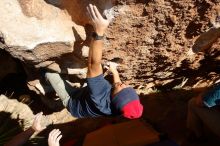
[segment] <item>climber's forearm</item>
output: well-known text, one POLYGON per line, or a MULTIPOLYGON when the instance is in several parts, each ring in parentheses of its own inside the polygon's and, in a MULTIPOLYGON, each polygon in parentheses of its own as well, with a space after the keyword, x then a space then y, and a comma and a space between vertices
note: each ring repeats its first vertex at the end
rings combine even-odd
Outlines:
POLYGON ((25 131, 17 135, 4 145, 5 146, 21 146, 25 144, 28 140, 34 133, 35 132, 34 129, 30 128, 25 131))
POLYGON ((113 76, 113 80, 114 84, 120 82, 121 82, 121 80, 119 74, 117 70, 116 70, 112 72, 113 76))
MULTIPOLYGON (((103 73, 102 66, 101 68, 102 51, 104 44, 103 45, 103 40, 97 40, 97 38, 94 38, 94 40, 92 40, 89 52, 88 65, 88 71, 87 76, 88 78, 95 77, 103 73)), ((87 9, 88 15, 91 21, 91 23, 93 26, 94 30, 98 36, 103 36, 109 24, 109 21, 102 16, 98 9, 95 5, 89 4, 87 7, 87 9)))
POLYGON ((103 45, 103 40, 92 40, 89 52, 88 63, 88 70, 87 77, 89 78, 97 76, 103 73, 103 70, 101 64, 102 55, 102 51, 104 44, 103 45))

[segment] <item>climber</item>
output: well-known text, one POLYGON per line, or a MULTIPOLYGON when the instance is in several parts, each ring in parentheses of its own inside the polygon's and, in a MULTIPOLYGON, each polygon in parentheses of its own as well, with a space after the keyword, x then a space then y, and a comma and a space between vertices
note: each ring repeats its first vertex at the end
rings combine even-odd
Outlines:
MULTIPOLYGON (((30 128, 19 134, 14 137, 3 146, 20 146, 24 145, 35 132, 38 133, 45 129, 46 127, 41 125, 42 113, 43 115, 42 111, 41 113, 36 114, 32 125, 30 128)), ((53 129, 49 134, 48 141, 48 145, 51 146, 59 146, 59 141, 62 137, 61 132, 57 129, 53 129)))
POLYGON ((114 82, 113 87, 113 92, 111 84, 108 81, 104 79, 103 73, 103 69, 101 64, 102 54, 102 50, 104 45, 103 41, 105 32, 109 24, 108 20, 102 17, 96 6, 90 4, 87 8, 88 15, 91 21, 94 30, 90 47, 88 61, 87 86, 77 90, 72 88, 70 90, 68 83, 62 80, 58 73, 54 73, 46 72, 45 76, 62 101, 64 105, 74 117, 82 118, 85 117, 93 117, 109 115, 122 115, 127 118, 131 119, 138 118, 142 115, 143 107, 137 94, 133 88, 126 85, 122 83, 120 79, 119 74, 114 63, 111 63, 108 68, 112 73, 114 82))

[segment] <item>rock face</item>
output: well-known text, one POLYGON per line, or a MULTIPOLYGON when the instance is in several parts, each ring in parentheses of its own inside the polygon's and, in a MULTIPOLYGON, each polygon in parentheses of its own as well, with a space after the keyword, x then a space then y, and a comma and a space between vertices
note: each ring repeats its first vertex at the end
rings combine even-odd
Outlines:
MULTIPOLYGON (((11 99, 7 97, 4 95, 0 95, 0 103, 1 101, 0 108, 0 112, 8 113, 9 114, 11 119, 14 120, 16 120, 19 124, 20 128, 21 126, 23 130, 25 130, 31 127, 35 116, 29 106, 15 99, 11 99)), ((47 115, 43 115, 41 120, 41 124, 45 126, 47 126, 53 123, 54 124, 69 122, 74 120, 77 118, 72 117, 70 113, 65 109, 61 110, 63 111, 52 113, 54 114, 47 115)), ((1 124, 8 124, 3 122, 3 121, 7 119, 2 119, 5 117, 0 117, 1 124)))
MULTIPOLYGON (((9 98, 3 95, 0 95, 0 99, 1 103, 0 108, 0 112, 6 112, 11 114, 11 119, 17 119, 21 125, 22 127, 22 123, 24 124, 23 127, 24 130, 28 129, 32 124, 34 116, 34 115, 31 109, 25 104, 21 103, 14 99, 7 99, 9 98)), ((2 119, 1 119, 2 121, 4 120, 2 119)))
POLYGON ((44 61, 52 57, 56 57, 69 52, 72 52, 75 39, 72 29, 73 23, 70 16, 66 14, 66 12, 48 4, 42 0, 35 0, 31 1, 27 0, 13 0, 11 1, 3 0, 0 2, 0 6, 5 8, 1 9, 0 28, 1 33, 3 34, 5 43, 9 46, 8 50, 13 56, 18 58, 23 61, 33 62, 36 63, 44 61), (50 53, 54 51, 56 53, 50 53))
POLYGON ((19 69, 17 64, 14 60, 11 55, 2 50, 0 50, 0 80, 1 80, 9 74, 14 73, 20 72, 19 71, 19 69))
MULTIPOLYGON (((36 65, 52 58, 56 58, 61 56, 64 54, 68 54, 72 53, 77 45, 76 41, 77 42, 83 42, 86 38, 85 30, 82 25, 88 24, 89 20, 86 14, 86 7, 89 3, 89 1, 83 0, 84 1, 70 0, 46 0, 48 1, 40 0, 13 0, 11 1, 3 0, 0 2, 0 6, 5 8, 0 10, 1 15, 0 22, 0 31, 4 40, 5 44, 8 46, 7 50, 15 57, 27 63, 36 65)), ((101 2, 97 0, 93 0, 91 3, 97 4, 102 11, 110 6, 108 0, 101 2)))
POLYGON ((3 9, 0 10, 1 15, 0 22, 0 37, 1 47, 7 51, 15 58, 17 58, 23 62, 26 71, 29 77, 35 79, 39 77, 39 73, 36 73, 36 68, 46 67, 49 65, 54 64, 59 67, 52 68, 56 71, 64 73, 76 74, 81 78, 86 76, 85 68, 85 61, 88 50, 82 48, 88 48, 88 43, 86 43, 86 37, 85 26, 89 21, 86 12, 86 6, 90 3, 96 4, 102 12, 111 7, 111 0, 106 0, 101 2, 97 0, 90 1, 84 0, 80 1, 76 0, 10 0, 12 1, 2 0, 0 4, 3 9), (86 50, 86 52, 81 50, 86 50))
POLYGON ((220 19, 219 2, 216 0, 179 0, 178 2, 173 0, 157 0, 153 1, 139 0, 92 0, 90 1, 84 0, 0 0, 0 6, 5 9, 1 9, 0 26, 1 37, 0 42, 4 43, 6 47, 4 47, 13 57, 18 58, 23 62, 28 75, 34 79, 39 79, 39 77, 33 77, 36 68, 45 67, 55 62, 53 69, 58 72, 65 74, 74 74, 81 78, 85 78, 86 70, 86 58, 88 54, 88 49, 89 43, 88 39, 91 31, 90 27, 86 25, 89 21, 86 15, 86 6, 90 3, 96 4, 102 12, 104 12, 108 18, 114 16, 110 26, 106 34, 106 38, 105 42, 106 46, 103 55, 104 60, 120 61, 123 65, 119 69, 124 80, 129 80, 131 84, 141 92, 147 92, 177 88, 197 88, 211 85, 218 81, 219 77, 219 53, 220 19))
POLYGON ((188 89, 208 86, 216 82, 219 78, 220 67, 219 52, 219 41, 218 39, 220 35, 219 28, 219 2, 211 0, 196 0, 198 1, 184 0, 177 1, 171 0, 160 0, 150 1, 140 0, 136 1, 132 0, 127 1, 117 0, 115 8, 117 14, 107 34, 108 42, 107 48, 104 54, 109 59, 123 59, 124 64, 124 68, 121 68, 121 73, 125 80, 129 80, 140 92, 144 92, 162 90, 169 90, 175 88, 186 88, 188 89))

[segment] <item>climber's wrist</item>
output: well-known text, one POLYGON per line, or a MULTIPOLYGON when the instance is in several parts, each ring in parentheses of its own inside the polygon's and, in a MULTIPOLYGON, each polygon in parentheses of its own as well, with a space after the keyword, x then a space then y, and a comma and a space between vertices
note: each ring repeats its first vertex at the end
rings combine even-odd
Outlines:
POLYGON ((104 35, 101 34, 101 35, 95 32, 92 33, 92 38, 95 40, 103 40, 104 36, 104 35))
POLYGON ((104 36, 105 32, 106 31, 100 30, 96 30, 95 33, 99 36, 104 36))
POLYGON ((100 36, 103 36, 105 34, 107 27, 101 26, 99 26, 94 29, 96 33, 100 36))

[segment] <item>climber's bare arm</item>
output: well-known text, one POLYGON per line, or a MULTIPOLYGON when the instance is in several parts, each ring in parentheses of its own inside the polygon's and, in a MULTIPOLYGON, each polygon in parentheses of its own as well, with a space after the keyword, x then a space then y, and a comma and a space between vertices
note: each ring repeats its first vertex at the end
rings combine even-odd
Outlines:
POLYGON ((103 45, 103 41, 101 40, 92 40, 90 47, 89 54, 88 63, 88 67, 87 78, 90 78, 95 77, 103 73, 103 70, 101 65, 102 51, 103 45))
POLYGON ((108 61, 107 66, 104 66, 112 73, 113 77, 113 84, 122 83, 121 79, 120 78, 119 73, 117 69, 118 64, 114 62, 109 62, 108 61))
MULTIPOLYGON (((93 39, 90 46, 88 61, 88 69, 87 78, 95 77, 103 73, 103 70, 101 64, 102 54, 102 50, 104 46, 103 40, 97 40, 93 39)), ((94 30, 99 36, 103 36, 109 24, 109 21, 106 19, 104 19, 98 10, 96 6, 90 4, 87 8, 88 13, 92 24, 94 28, 94 30)))

